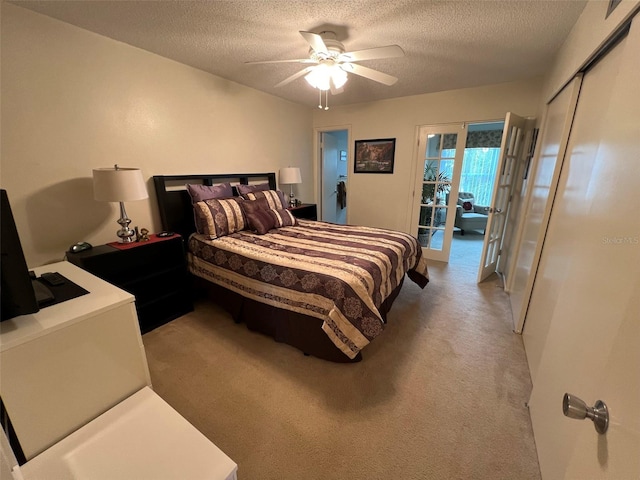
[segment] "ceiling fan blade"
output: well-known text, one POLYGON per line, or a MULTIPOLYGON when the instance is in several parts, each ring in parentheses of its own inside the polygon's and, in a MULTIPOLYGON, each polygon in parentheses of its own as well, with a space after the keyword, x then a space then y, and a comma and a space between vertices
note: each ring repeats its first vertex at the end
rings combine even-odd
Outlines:
POLYGON ((384 84, 388 86, 392 86, 397 82, 397 78, 379 71, 366 67, 356 64, 352 64, 348 63, 340 65, 345 71, 350 72, 355 74, 384 84))
POLYGON ((344 53, 338 57, 340 61, 350 62, 354 62, 366 60, 401 57, 404 57, 405 53, 401 47, 397 45, 388 45, 390 46, 379 47, 344 53))
POLYGON ((306 68, 294 74, 282 81, 276 85, 274 86, 277 88, 285 85, 310 72, 313 68, 314 67, 306 67, 306 68))
POLYGON ((330 55, 329 54, 328 50, 321 36, 312 32, 300 31, 300 33, 303 37, 309 44, 313 50, 317 53, 322 53, 326 55, 330 55))
POLYGON ((304 63, 302 64, 308 63, 317 64, 318 62, 309 58, 305 58, 307 59, 299 59, 283 60, 261 61, 253 61, 245 62, 245 64, 262 64, 283 63, 304 63))

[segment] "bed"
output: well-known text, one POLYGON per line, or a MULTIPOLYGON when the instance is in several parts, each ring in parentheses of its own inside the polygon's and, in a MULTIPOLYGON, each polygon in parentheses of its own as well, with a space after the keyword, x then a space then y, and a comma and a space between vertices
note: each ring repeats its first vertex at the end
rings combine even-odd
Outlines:
MULTIPOLYGON (((244 186, 263 185, 273 194, 276 190, 275 173, 260 174, 189 175, 153 176, 163 229, 181 234, 186 241, 188 265, 197 285, 205 289, 210 297, 231 314, 235 321, 245 323, 249 329, 271 335, 275 340, 294 346, 309 355, 336 362, 353 362, 362 360, 361 350, 383 332, 387 315, 407 276, 422 288, 428 283, 427 267, 418 240, 405 233, 375 228, 339 225, 293 218, 293 223, 285 221, 276 228, 255 231, 242 224, 221 235, 202 234, 202 216, 194 215, 197 205, 184 185, 214 186, 231 183, 234 198, 248 189, 244 186)), ((239 203, 244 208, 250 205, 245 202, 257 199, 244 195, 245 200, 228 200, 229 204, 239 203)))

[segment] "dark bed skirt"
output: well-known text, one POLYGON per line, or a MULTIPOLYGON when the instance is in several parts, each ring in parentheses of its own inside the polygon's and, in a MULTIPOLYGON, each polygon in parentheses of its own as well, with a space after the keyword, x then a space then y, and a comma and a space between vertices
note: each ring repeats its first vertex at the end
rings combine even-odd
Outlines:
MULTIPOLYGON (((330 361, 342 363, 352 363, 361 361, 362 357, 361 352, 353 359, 348 358, 343 352, 336 347, 322 329, 323 321, 317 318, 278 308, 243 297, 239 294, 217 285, 206 281, 198 277, 194 277, 198 288, 204 290, 207 296, 231 314, 236 323, 244 322, 250 330, 259 332, 270 336, 279 342, 285 343, 297 348, 306 354, 330 361)), ((403 284, 404 278, 383 304, 379 310, 386 323, 386 317, 403 284)), ((380 336, 384 338, 384 333, 380 336)))

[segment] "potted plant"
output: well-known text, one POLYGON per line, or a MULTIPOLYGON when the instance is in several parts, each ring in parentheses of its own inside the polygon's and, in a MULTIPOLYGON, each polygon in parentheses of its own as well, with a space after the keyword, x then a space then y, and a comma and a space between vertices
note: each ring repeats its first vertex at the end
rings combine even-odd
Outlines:
MULTIPOLYGON (((423 181, 428 183, 423 183, 422 190, 422 202, 423 207, 421 207, 419 225, 431 226, 434 225, 431 218, 433 213, 433 206, 440 204, 443 200, 443 196, 447 194, 450 190, 450 184, 451 180, 444 171, 438 172, 438 165, 437 161, 425 161, 423 181)), ((441 217, 444 209, 438 208, 436 212, 435 224, 443 223, 441 217)), ((426 235, 428 229, 418 229, 425 230, 426 235)))

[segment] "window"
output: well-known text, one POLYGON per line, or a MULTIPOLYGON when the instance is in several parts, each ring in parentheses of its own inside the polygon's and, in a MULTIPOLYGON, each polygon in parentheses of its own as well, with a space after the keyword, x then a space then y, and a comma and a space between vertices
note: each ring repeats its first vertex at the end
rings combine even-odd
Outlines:
POLYGON ((494 181, 500 153, 500 148, 466 148, 464 154, 459 191, 470 192, 474 194, 476 204, 488 206, 491 202, 491 198, 493 191, 494 181))
POLYGON ((473 193, 476 204, 487 206, 491 204, 491 200, 496 172, 500 154, 500 145, 502 137, 504 122, 494 122, 490 123, 469 124, 463 160, 459 191, 473 193))

